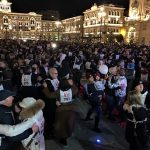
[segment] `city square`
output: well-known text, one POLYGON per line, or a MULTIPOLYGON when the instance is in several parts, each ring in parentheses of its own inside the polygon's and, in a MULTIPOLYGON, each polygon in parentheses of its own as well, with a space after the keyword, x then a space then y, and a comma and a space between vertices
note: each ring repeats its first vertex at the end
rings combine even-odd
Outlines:
POLYGON ((28 0, 0 0, 0 150, 95 150, 150 150, 150 38, 150 0, 127 0, 120 1, 118 0, 70 1, 65 2, 56 0, 54 2, 46 0, 40 1, 28 0))

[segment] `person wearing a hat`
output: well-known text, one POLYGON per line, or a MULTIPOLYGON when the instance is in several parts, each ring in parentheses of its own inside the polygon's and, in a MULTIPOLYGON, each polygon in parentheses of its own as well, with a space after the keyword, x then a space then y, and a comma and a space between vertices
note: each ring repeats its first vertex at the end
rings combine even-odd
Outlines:
POLYGON ((45 150, 45 143, 43 134, 44 132, 44 119, 42 109, 44 108, 45 104, 42 100, 38 99, 40 100, 35 100, 35 99, 31 97, 26 97, 28 98, 24 98, 19 104, 19 105, 22 109, 22 111, 20 113, 20 118, 23 122, 24 121, 35 116, 36 116, 35 122, 37 125, 39 129, 40 130, 36 133, 31 134, 30 136, 22 141, 23 146, 28 150, 45 150))
POLYGON ((29 121, 26 121, 21 124, 15 125, 15 120, 13 112, 13 110, 12 106, 15 94, 16 93, 9 91, 5 90, 1 90, 3 91, 0 91, 0 144, 1 142, 0 149, 3 150, 11 150, 15 149, 15 143, 20 141, 26 138, 33 133, 31 129, 28 128, 32 128, 32 126, 35 122, 36 117, 28 120, 29 121), (27 130, 28 129, 30 130, 27 130))
POLYGON ((143 85, 143 81, 142 83, 141 79, 137 78, 138 79, 134 79, 132 83, 132 89, 137 91, 139 95, 141 98, 141 102, 144 106, 145 103, 145 100, 148 93, 148 91, 147 91, 143 93, 142 93, 144 88, 143 85))
POLYGON ((69 78, 70 73, 70 69, 68 61, 64 60, 63 59, 61 66, 58 70, 59 76, 59 78, 69 78))

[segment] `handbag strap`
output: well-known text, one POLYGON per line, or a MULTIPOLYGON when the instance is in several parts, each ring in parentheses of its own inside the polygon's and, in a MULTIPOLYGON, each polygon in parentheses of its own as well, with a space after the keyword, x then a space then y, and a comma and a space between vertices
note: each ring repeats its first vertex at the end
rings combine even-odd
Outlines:
POLYGON ((28 143, 26 146, 27 150, 28 148, 31 144, 32 143, 34 138, 37 134, 39 132, 36 132, 32 138, 28 143))

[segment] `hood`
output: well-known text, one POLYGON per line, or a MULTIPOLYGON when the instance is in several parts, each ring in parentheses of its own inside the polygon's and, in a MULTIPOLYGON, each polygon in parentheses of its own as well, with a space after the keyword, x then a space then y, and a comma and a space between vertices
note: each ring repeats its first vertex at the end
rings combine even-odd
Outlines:
POLYGON ((45 105, 44 101, 39 99, 40 100, 37 100, 35 104, 30 107, 23 109, 20 113, 20 117, 19 115, 20 120, 22 120, 30 118, 36 114, 45 107, 45 105))

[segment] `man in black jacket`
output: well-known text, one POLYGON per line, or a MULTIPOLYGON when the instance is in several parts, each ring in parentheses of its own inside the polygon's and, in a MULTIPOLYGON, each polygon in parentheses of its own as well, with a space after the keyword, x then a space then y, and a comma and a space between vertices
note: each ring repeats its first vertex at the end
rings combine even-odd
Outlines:
MULTIPOLYGON (((0 90, 0 124, 13 125, 15 125, 15 118, 13 112, 12 106, 14 98, 14 93, 6 90, 2 90, 1 92, 0 90)), ((16 150, 15 145, 16 147, 17 142, 22 141, 22 140, 27 138, 31 133, 32 135, 32 129, 29 129, 19 135, 12 137, 8 137, 4 135, 0 134, 0 150, 16 150)))
MULTIPOLYGON (((45 107, 44 112, 45 124, 45 128, 44 135, 46 139, 49 139, 54 137, 54 123, 55 119, 56 105, 56 99, 52 98, 48 98, 43 92, 44 97, 45 107)), ((54 92, 58 90, 59 83, 58 76, 58 70, 55 68, 50 68, 49 71, 49 75, 47 79, 45 81, 47 85, 49 92, 54 92)))

